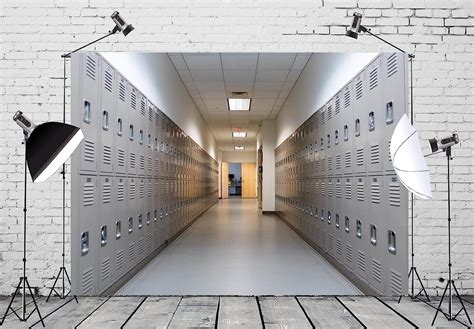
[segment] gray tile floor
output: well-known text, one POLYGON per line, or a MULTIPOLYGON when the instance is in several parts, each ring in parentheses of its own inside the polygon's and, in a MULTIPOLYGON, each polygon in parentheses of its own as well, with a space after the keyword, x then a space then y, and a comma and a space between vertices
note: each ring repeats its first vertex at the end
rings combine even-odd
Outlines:
POLYGON ((355 295, 362 293, 354 286, 278 218, 271 216, 263 216, 257 208, 255 200, 233 198, 221 201, 211 208, 186 231, 124 286, 116 295, 355 295))

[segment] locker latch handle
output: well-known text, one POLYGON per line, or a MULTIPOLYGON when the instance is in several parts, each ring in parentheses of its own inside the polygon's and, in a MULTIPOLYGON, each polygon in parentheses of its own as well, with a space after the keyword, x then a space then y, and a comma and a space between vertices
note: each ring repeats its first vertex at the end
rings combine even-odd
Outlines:
POLYGON ((106 245, 107 243, 107 226, 105 225, 101 227, 100 238, 101 236, 101 245, 102 247, 106 245))
POLYGON ((375 246, 377 245, 377 229, 375 225, 371 224, 370 227, 370 243, 375 246))
POLYGON ((81 241, 80 239, 81 245, 81 254, 82 256, 86 255, 89 251, 89 232, 87 231, 81 233, 81 241))
POLYGON ((388 233, 388 251, 392 254, 396 254, 396 232, 389 230, 388 233))

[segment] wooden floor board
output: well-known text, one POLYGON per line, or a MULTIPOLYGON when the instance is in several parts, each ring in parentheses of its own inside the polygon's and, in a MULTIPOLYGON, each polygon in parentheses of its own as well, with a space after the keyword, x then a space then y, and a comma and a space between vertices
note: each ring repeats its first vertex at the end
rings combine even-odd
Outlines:
POLYGON ((311 325, 303 311, 294 297, 259 297, 258 301, 259 301, 265 328, 311 328, 311 325))
POLYGON ((143 300, 146 297, 112 297, 103 304, 103 305, 92 314, 83 322, 77 327, 82 329, 89 328, 99 328, 103 329, 110 328, 116 328, 121 327, 143 300))
POLYGON ((219 301, 219 297, 183 297, 170 323, 169 328, 188 328, 192 327, 211 328, 215 327, 217 311, 219 301))
POLYGON ((181 299, 181 297, 148 297, 146 300, 129 320, 123 328, 167 328, 177 309, 181 299))
POLYGON ((313 324, 316 328, 338 328, 342 329, 347 328, 363 328, 347 309, 342 306, 334 297, 297 297, 300 303, 313 324))
POLYGON ((261 318, 259 313, 257 301, 255 297, 221 297, 220 301, 218 319, 218 328, 234 328, 238 327, 243 328, 262 328, 261 318))
POLYGON ((412 328, 415 327, 384 305, 374 297, 339 297, 339 299, 363 324, 369 328, 412 328))

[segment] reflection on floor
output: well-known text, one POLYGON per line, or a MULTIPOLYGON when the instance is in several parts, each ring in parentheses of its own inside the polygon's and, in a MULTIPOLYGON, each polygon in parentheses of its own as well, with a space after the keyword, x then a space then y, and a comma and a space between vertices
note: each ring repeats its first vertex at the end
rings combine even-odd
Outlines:
POLYGON ((221 201, 211 208, 195 223, 122 288, 116 295, 346 295, 361 294, 359 290, 355 287, 279 219, 273 216, 264 216, 256 209, 256 200, 240 199, 230 199, 221 201))

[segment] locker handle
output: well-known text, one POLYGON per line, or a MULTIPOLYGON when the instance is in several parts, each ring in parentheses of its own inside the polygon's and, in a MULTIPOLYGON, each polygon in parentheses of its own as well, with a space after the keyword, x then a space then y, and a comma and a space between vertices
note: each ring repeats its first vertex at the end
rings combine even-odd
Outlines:
POLYGON ((396 254, 396 232, 392 231, 393 230, 388 230, 388 251, 392 254, 396 254))
POLYGON ((120 239, 121 237, 121 221, 119 220, 117 221, 116 222, 116 240, 120 239))
POLYGON ((101 239, 101 245, 102 247, 106 245, 107 243, 107 226, 105 225, 101 227, 100 237, 101 239))
POLYGON ((345 230, 348 234, 350 230, 349 225, 349 219, 346 215, 345 218, 345 230))
POLYGON ((335 225, 337 229, 338 228, 339 230, 340 226, 340 218, 339 214, 336 213, 335 225))
POLYGON ((375 225, 371 224, 370 229, 370 241, 372 245, 376 246, 377 244, 377 229, 375 225))
POLYGON ((130 235, 133 231, 133 218, 131 217, 129 217, 128 222, 128 232, 130 235))
POLYGON ((83 117, 83 121, 88 124, 92 123, 91 122, 91 105, 89 101, 85 100, 84 101, 83 117))
POLYGON ((86 255, 89 251, 89 232, 87 231, 81 233, 81 240, 80 238, 81 246, 81 254, 82 256, 86 255))
POLYGON ((356 223, 356 235, 360 240, 362 236, 362 224, 360 220, 357 220, 356 223))

